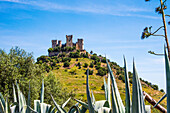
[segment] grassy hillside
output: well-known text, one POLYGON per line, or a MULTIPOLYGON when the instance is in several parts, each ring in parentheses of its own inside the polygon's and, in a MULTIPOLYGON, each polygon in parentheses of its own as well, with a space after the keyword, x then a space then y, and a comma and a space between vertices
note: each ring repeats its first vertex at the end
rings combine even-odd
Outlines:
MULTIPOLYGON (((92 59, 92 56, 89 55, 89 58, 83 58, 85 57, 77 58, 70 58, 70 60, 69 61, 65 60, 62 60, 65 58, 61 57, 56 58, 57 62, 56 61, 55 66, 53 66, 51 70, 56 76, 64 86, 70 90, 74 90, 76 94, 76 98, 84 101, 88 101, 86 99, 86 75, 85 73, 87 69, 88 68, 91 70, 93 70, 93 75, 90 75, 89 78, 90 89, 93 90, 96 100, 104 100, 105 98, 105 96, 103 88, 103 77, 106 77, 107 80, 107 78, 104 74, 104 76, 99 75, 98 71, 99 71, 100 68, 98 70, 96 60, 92 59), (69 66, 68 67, 64 67, 64 63, 66 62, 69 62, 69 66), (91 64, 89 63, 94 63, 94 66, 92 67, 89 66, 91 64), (89 64, 87 68, 85 65, 85 63, 89 64)), ((115 76, 119 91, 124 104, 125 104, 125 92, 124 73, 123 68, 118 65, 114 62, 110 62, 113 72, 115 76)), ((150 83, 141 79, 142 89, 147 93, 154 99, 157 101, 164 95, 164 92, 159 91, 157 87, 157 85, 153 85, 150 83)), ((52 59, 48 60, 47 59, 49 58, 45 57, 48 62, 45 63, 49 65, 50 63, 52 66, 55 58, 53 57, 52 59)), ((132 92, 132 74, 133 73, 129 72, 130 84, 131 90, 131 94, 132 92)), ((102 68, 106 68, 106 63, 102 62, 101 63, 101 59, 99 60, 101 69, 102 68)), ((166 98, 161 104, 162 106, 166 107, 166 98)), ((155 109, 152 109, 152 112, 157 113, 159 113, 159 111, 155 109)), ((146 100, 144 104, 149 105, 149 104, 146 100)), ((67 55, 63 57, 69 57, 67 55)))
MULTIPOLYGON (((86 63, 91 64, 89 63, 93 61, 92 60, 87 58, 78 58, 78 60, 77 62, 75 58, 72 58, 71 61, 71 67, 70 69, 66 68, 63 68, 63 63, 60 63, 61 67, 60 69, 56 69, 52 70, 52 71, 60 81, 60 82, 64 84, 64 86, 71 90, 75 90, 76 96, 76 98, 81 99, 84 101, 86 101, 86 75, 85 73, 87 68, 82 67, 81 69, 77 69, 79 68, 75 65, 79 62, 81 62, 83 65, 86 61, 86 63), (71 74, 72 70, 75 70, 75 73, 73 74, 71 74)), ((94 70, 94 74, 89 76, 90 89, 92 89, 94 93, 96 100, 101 100, 105 99, 104 90, 102 89, 103 83, 103 77, 98 75, 95 74, 97 74, 97 70, 94 68, 88 68, 94 70)), ((151 97, 157 101, 164 95, 164 93, 147 86, 148 85, 143 82, 142 81, 143 91, 144 91, 148 93, 151 97)), ((124 104, 125 104, 125 85, 122 80, 119 80, 117 75, 116 80, 119 90, 120 94, 124 104)), ((166 100, 165 100, 160 104, 165 107, 166 107, 166 100)), ((131 93, 132 91, 132 84, 130 84, 131 86, 131 93)), ((150 104, 146 101, 145 100, 146 104, 150 104)), ((105 65, 104 62, 103 65, 105 65)), ((154 111, 156 112, 155 109, 154 111)))

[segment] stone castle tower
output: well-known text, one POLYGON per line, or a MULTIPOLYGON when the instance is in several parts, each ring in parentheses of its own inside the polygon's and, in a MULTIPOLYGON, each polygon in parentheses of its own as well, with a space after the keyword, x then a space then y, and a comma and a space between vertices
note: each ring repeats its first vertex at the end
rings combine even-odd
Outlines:
POLYGON ((66 35, 66 47, 73 47, 73 42, 72 41, 73 35, 66 35))
POLYGON ((83 50, 84 50, 84 43, 83 39, 78 39, 78 42, 76 42, 76 49, 83 50))
POLYGON ((66 35, 66 43, 64 44, 62 44, 61 40, 52 40, 52 48, 58 47, 62 47, 60 48, 65 47, 71 47, 75 46, 77 50, 84 50, 84 43, 83 39, 78 39, 76 43, 73 43, 72 39, 73 41, 73 35, 66 35))

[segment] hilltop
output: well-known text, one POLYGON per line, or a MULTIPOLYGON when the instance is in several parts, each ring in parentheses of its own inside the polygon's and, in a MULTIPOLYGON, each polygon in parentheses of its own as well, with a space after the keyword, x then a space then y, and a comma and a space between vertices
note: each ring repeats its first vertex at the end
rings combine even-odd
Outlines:
MULTIPOLYGON (((64 51, 56 56, 50 56, 52 57, 46 56, 41 56, 37 58, 37 63, 40 64, 44 64, 46 67, 47 72, 48 72, 52 71, 62 84, 70 90, 75 90, 76 96, 76 98, 81 99, 86 102, 86 71, 88 67, 89 69, 90 75, 89 77, 90 89, 93 90, 96 100, 101 100, 105 99, 104 91, 103 86, 103 79, 104 75, 107 79, 107 71, 106 58, 91 51, 90 54, 87 52, 82 51, 78 50, 76 51, 68 52, 70 51, 64 52, 64 51)), ((107 59, 109 62, 115 76, 119 91, 124 104, 125 104, 125 95, 124 72, 124 68, 119 66, 116 62, 113 62, 108 59, 107 59)), ((158 86, 151 83, 142 79, 141 78, 142 89, 147 93, 154 99, 157 101, 165 94, 163 90, 159 90, 158 86)), ((132 72, 128 72, 131 90, 132 93, 132 72)), ((161 104, 162 106, 166 107, 166 100, 164 100, 161 104)), ((154 109, 151 111, 155 113, 160 111, 154 109)), ((147 106, 149 103, 145 101, 147 106)))

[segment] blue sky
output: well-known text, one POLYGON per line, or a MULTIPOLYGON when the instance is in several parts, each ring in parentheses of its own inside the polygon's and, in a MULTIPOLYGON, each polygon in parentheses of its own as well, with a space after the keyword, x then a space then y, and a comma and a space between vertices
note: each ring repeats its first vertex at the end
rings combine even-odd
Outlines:
MULTIPOLYGON (((145 40, 141 40, 140 37, 142 33, 144 27, 148 26, 153 26, 153 30, 155 30, 162 25, 161 16, 155 13, 155 9, 159 4, 159 0, 156 1, 152 0, 146 3, 144 0, 86 0, 26 0, 0 0, 0 48, 8 52, 11 47, 19 46, 20 48, 24 49, 28 52, 33 52, 35 60, 39 55, 48 55, 47 51, 50 46, 51 48, 51 40, 54 39, 62 40, 63 43, 65 43, 65 35, 70 35, 71 33, 74 37, 74 42, 79 38, 84 38, 84 46, 87 51, 93 50, 94 52, 102 55, 106 54, 109 59, 116 62, 121 66, 123 66, 123 55, 125 55, 127 60, 129 70, 132 71, 132 61, 135 57, 136 66, 140 77, 153 83, 158 84, 160 88, 165 88, 165 81, 164 58, 160 56, 156 56, 148 54, 148 50, 152 50, 158 53, 163 53, 164 38, 160 37, 151 37, 145 40)), ((164 33, 162 29, 159 33, 160 34, 164 33)), ((168 8, 166 11, 168 14, 170 11, 168 8)), ((166 4, 170 4, 168 0, 166 4)), ((168 28, 169 31, 169 25, 168 28)))

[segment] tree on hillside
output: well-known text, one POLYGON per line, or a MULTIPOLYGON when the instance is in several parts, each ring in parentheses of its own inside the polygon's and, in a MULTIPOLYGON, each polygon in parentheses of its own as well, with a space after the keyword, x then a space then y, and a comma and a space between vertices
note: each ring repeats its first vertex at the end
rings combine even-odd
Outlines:
MULTIPOLYGON (((143 39, 147 38, 151 36, 160 36, 165 38, 166 45, 168 52, 168 56, 170 60, 170 50, 169 43, 167 35, 167 29, 165 17, 170 17, 170 15, 165 14, 165 10, 167 9, 166 2, 166 0, 162 1, 163 0, 160 0, 160 6, 159 6, 154 10, 163 17, 162 18, 163 25, 158 28, 158 29, 153 32, 152 31, 152 26, 150 27, 145 27, 143 32, 142 33, 141 39, 143 39), (158 34, 156 33, 160 30, 163 29, 164 33, 162 36, 162 34, 158 34)), ((149 53, 157 55, 159 55, 154 53, 155 52, 149 51, 149 53)), ((151 0, 145 0, 146 2, 151 0)), ((170 21, 167 23, 170 24, 170 21)))
POLYGON ((31 95, 33 99, 34 99, 38 98, 39 94, 36 93, 39 92, 40 88, 41 81, 43 77, 43 75, 41 75, 45 72, 45 68, 43 65, 35 64, 34 61, 33 57, 31 53, 27 53, 23 50, 17 47, 16 48, 12 48, 8 54, 5 51, 1 50, 0 51, 0 83, 1 87, 0 88, 0 92, 2 92, 4 96, 9 98, 10 101, 13 98, 12 95, 13 94, 12 89, 12 84, 14 84, 16 80, 20 85, 21 89, 24 89, 24 92, 22 93, 26 94, 28 92, 28 88, 29 80, 33 86, 31 86, 32 91, 31 95))
MULTIPOLYGON (((35 63, 33 57, 31 53, 28 53, 22 49, 21 49, 17 47, 16 48, 12 48, 9 53, 4 52, 6 51, 0 50, 0 82, 1 88, 0 86, 0 91, 4 97, 8 97, 9 101, 13 100, 13 93, 12 88, 13 90, 13 83, 14 85, 16 81, 19 83, 20 89, 26 97, 27 98, 29 87, 29 83, 30 81, 31 91, 31 103, 35 103, 33 101, 38 99, 40 98, 41 84, 43 79, 44 79, 45 89, 45 97, 44 101, 47 103, 51 103, 53 106, 51 99, 50 94, 52 94, 55 100, 59 102, 59 104, 62 104, 68 97, 73 96, 74 96, 74 93, 69 90, 65 89, 59 81, 55 78, 54 74, 51 73, 46 76, 43 75, 47 75, 46 73, 44 64, 39 64, 35 63)), ((39 58, 39 60, 45 58, 46 60, 46 56, 43 56, 39 58)))

